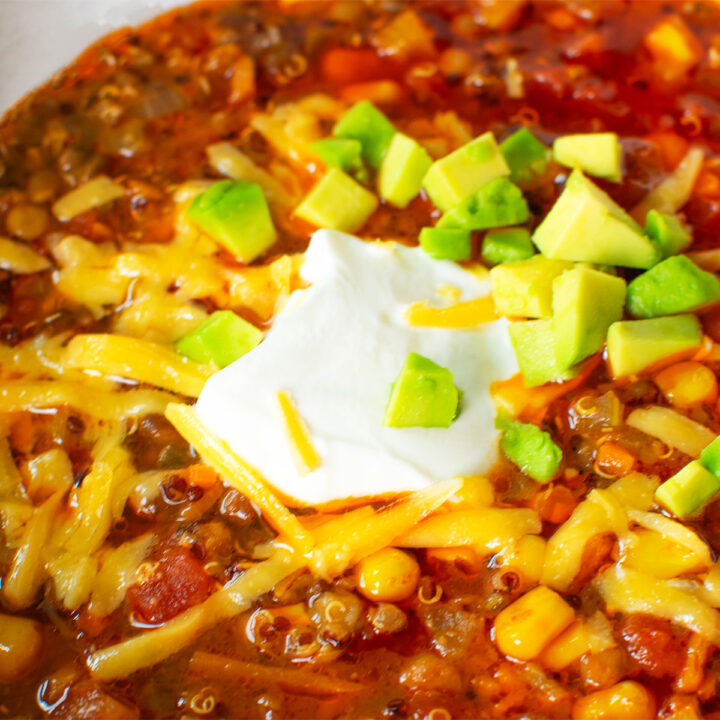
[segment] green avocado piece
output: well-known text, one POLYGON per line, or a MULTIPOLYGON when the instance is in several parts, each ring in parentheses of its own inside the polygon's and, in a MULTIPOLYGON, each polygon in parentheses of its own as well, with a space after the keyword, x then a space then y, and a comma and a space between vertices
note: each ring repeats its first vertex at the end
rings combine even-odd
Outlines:
POLYGON ((377 207, 378 201, 375 195, 337 168, 331 168, 315 186, 295 210, 297 216, 318 227, 347 232, 353 232, 361 228, 377 207))
POLYGON ((647 213, 645 231, 647 235, 655 241, 665 258, 684 250, 691 243, 691 235, 689 231, 676 216, 671 215, 652 209, 647 213))
POLYGON ((651 239, 644 235, 639 225, 605 193, 584 176, 580 170, 574 170, 568 179, 564 190, 543 221, 534 232, 533 241, 543 254, 551 258, 647 269, 660 260, 660 252, 651 239))
POLYGON ((541 320, 514 322, 510 323, 508 330, 515 353, 519 368, 526 386, 532 387, 554 381, 568 380, 577 375, 576 370, 558 365, 552 319, 543 319, 541 320))
POLYGON ((553 282, 560 275, 573 267, 572 263, 560 260, 552 260, 540 255, 536 255, 526 260, 500 264, 490 270, 491 290, 495 307, 500 314, 508 316, 538 318, 550 317, 553 311, 552 306, 553 282))
POLYGON ((655 493, 655 500, 666 508, 680 519, 685 519, 697 514, 720 492, 720 479, 706 468, 698 460, 693 460, 678 472, 659 486, 655 493))
POLYGON ((419 246, 429 255, 435 259, 441 259, 457 261, 469 260, 471 253, 471 231, 462 229, 440 229, 432 227, 422 228, 419 235, 419 246))
POLYGON ((688 352, 700 347, 702 340, 702 332, 698 319, 692 314, 680 315, 642 320, 618 321, 610 326, 607 336, 607 355, 613 378, 637 374, 661 360, 688 352))
POLYGON ((693 311, 720 300, 720 282, 715 275, 701 269, 684 255, 675 255, 662 261, 630 282, 627 293, 627 304, 630 314, 636 317, 647 318, 693 311))
POLYGON ((351 139, 357 140, 361 143, 363 156, 372 168, 378 169, 389 147, 396 130, 388 118, 369 101, 363 101, 354 105, 348 111, 337 123, 333 129, 333 134, 336 138, 351 139))
POLYGON ((512 419, 505 413, 501 411, 496 419, 496 427, 501 430, 500 447, 506 457, 524 473, 539 483, 546 483, 553 479, 557 473, 563 458, 562 451, 553 441, 549 433, 532 424, 521 423, 512 419))
POLYGON ((704 448, 700 455, 699 459, 700 463, 717 477, 720 479, 720 436, 719 436, 704 448))
POLYGON ((553 329, 557 362, 560 367, 570 367, 599 350, 605 341, 609 326, 622 318, 626 292, 626 284, 624 280, 599 271, 583 267, 576 267, 558 276, 553 283, 553 329))
POLYGON ((620 182, 622 178, 622 147, 616 134, 611 132, 595 133, 569 135, 560 137, 555 140, 553 146, 553 156, 556 162, 566 166, 579 169, 591 175, 615 182, 620 182))
POLYGON ((214 362, 218 367, 223 368, 235 361, 257 346, 263 340, 263 332, 230 310, 214 312, 194 330, 179 340, 175 345, 177 352, 197 362, 204 363, 214 362))
POLYGON ((215 183, 205 191, 194 199, 187 211, 188 217, 213 239, 244 263, 250 263, 275 243, 277 236, 264 194, 260 186, 254 183, 224 180, 215 183))
POLYGON ((525 260, 533 256, 535 252, 529 232, 526 228, 503 228, 488 231, 483 240, 481 254, 483 260, 489 265, 497 265, 501 263, 525 260))
POLYGON ((362 145, 359 140, 340 138, 323 138, 309 144, 308 148, 313 152, 324 162, 327 167, 336 167, 345 172, 357 172, 363 170, 362 151, 362 145))
POLYGON ((436 226, 443 228, 450 227, 456 227, 474 230, 482 230, 492 228, 522 224, 529 219, 529 210, 521 190, 507 178, 501 177, 491 181, 467 197, 456 207, 444 213, 436 226))
POLYGON ((499 147, 510 169, 510 177, 513 182, 527 182, 536 176, 544 173, 548 164, 548 148, 533 135, 527 128, 523 127, 515 132, 503 141, 499 147))
POLYGON ((432 164, 432 160, 424 148, 412 138, 399 132, 394 135, 387 152, 380 166, 378 177, 378 188, 380 196, 385 200, 400 208, 405 208, 420 191, 424 177, 432 164))
POLYGON ((432 202, 443 211, 456 207, 468 196, 496 178, 508 176, 510 171, 506 162, 497 145, 492 132, 487 132, 446 156, 434 162, 424 178, 423 185, 432 202))
POLYGON ((454 384, 452 373, 447 369, 416 353, 410 352, 392 387, 390 397, 386 408, 383 422, 383 426, 396 428, 419 427, 431 428, 435 427, 448 428, 459 414, 460 393, 454 384))

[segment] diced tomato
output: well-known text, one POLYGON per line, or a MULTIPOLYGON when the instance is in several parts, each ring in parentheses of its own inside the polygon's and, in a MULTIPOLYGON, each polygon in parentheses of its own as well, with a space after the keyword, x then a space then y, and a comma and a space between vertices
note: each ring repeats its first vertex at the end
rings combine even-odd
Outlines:
POLYGON ((322 59, 322 74, 328 81, 342 85, 363 82, 385 78, 390 75, 389 68, 393 65, 388 59, 380 57, 373 49, 363 48, 348 48, 336 47, 326 52, 322 59))
POLYGON ((129 590, 129 597, 134 610, 143 621, 151 623, 162 623, 206 599, 212 591, 213 580, 205 571, 201 562, 185 548, 172 548, 162 557, 152 575, 147 579, 129 590))

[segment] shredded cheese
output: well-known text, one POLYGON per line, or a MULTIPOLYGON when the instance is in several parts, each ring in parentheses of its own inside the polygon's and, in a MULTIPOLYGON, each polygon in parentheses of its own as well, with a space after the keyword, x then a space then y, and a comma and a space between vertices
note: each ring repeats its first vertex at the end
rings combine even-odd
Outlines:
POLYGON ((272 527, 283 536, 286 541, 302 552, 307 552, 313 544, 312 538, 297 519, 274 494, 263 477, 253 468, 248 465, 223 441, 212 435, 191 407, 171 402, 165 411, 165 415, 178 431, 183 436, 226 482, 237 489, 257 505, 272 527))
POLYGON ((430 307, 426 301, 414 303, 407 307, 404 316, 406 320, 411 326, 420 327, 434 327, 450 329, 470 329, 487 322, 491 322, 498 319, 492 297, 488 296, 439 308, 430 307))
POLYGON ((52 210, 57 219, 64 222, 70 220, 76 216, 113 201, 123 196, 125 192, 123 188, 106 176, 100 175, 63 196, 54 203, 52 210))
POLYGON ((312 442, 310 432, 306 424, 289 395, 283 391, 278 391, 276 396, 284 424, 286 434, 299 474, 307 475, 319 467, 321 463, 321 459, 312 442))

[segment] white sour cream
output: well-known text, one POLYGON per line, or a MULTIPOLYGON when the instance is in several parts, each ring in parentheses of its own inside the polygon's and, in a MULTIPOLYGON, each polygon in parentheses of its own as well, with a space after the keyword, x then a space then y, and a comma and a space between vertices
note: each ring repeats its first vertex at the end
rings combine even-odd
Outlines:
POLYGON ((504 318, 469 330, 411 327, 403 317, 409 304, 425 300, 438 307, 450 302, 441 298, 442 289, 451 286, 461 291, 454 303, 487 296, 490 283, 452 262, 433 260, 419 248, 408 248, 392 243, 371 243, 334 231, 320 230, 313 235, 300 276, 310 287, 293 292, 260 346, 213 376, 204 387, 196 408, 202 420, 284 495, 302 505, 316 505, 347 498, 373 496, 418 489, 434 481, 488 471, 497 458, 497 432, 494 427, 495 409, 489 394, 489 383, 512 376, 518 370, 504 318), (386 428, 382 422, 391 387, 409 352, 414 351, 449 369, 463 394, 460 415, 450 428, 386 428), (306 475, 299 474, 277 407, 276 391, 287 391, 310 431, 312 442, 322 459, 321 467, 306 475))

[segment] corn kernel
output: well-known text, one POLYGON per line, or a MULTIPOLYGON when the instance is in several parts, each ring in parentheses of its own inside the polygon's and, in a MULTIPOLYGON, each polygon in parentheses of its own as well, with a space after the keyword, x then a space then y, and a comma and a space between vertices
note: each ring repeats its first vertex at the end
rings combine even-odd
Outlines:
POLYGON ((494 501, 494 487, 488 478, 481 476, 468 476, 463 478, 463 485, 448 503, 454 507, 463 508, 473 508, 488 507, 492 505, 494 501))
POLYGON ((546 546, 546 540, 538 535, 525 535, 500 551, 496 560, 506 566, 519 570, 527 581, 534 583, 538 582, 543 570, 546 546))
POLYGON ((8 682, 13 681, 30 671, 36 664, 42 652, 44 641, 43 628, 36 622, 28 619, 2 614, 0 618, 0 682, 8 682))
POLYGON ((674 364, 658 373, 655 377, 655 382, 669 402, 678 407, 684 408, 701 403, 710 403, 716 400, 718 395, 718 384, 714 373, 708 367, 698 362, 688 361, 674 364))
POLYGON ((404 551, 393 548, 385 548, 365 558, 356 566, 355 575, 359 591, 367 598, 374 601, 387 602, 397 602, 408 598, 415 592, 420 578, 420 568, 414 557, 404 551))
POLYGON ((573 622, 575 614, 572 608, 554 591, 544 586, 539 586, 524 595, 505 609, 497 616, 494 626, 494 638, 499 650, 506 655, 522 660, 530 660, 538 657, 545 647, 573 622))
POLYGON ((577 620, 549 645, 540 656, 540 661, 545 667, 554 672, 559 672, 590 650, 590 641, 586 623, 581 620, 577 620))
POLYGON ((655 716, 655 702, 647 690, 641 684, 631 681, 623 681, 605 690, 598 691, 578 700, 573 706, 572 720, 646 720, 655 716))

